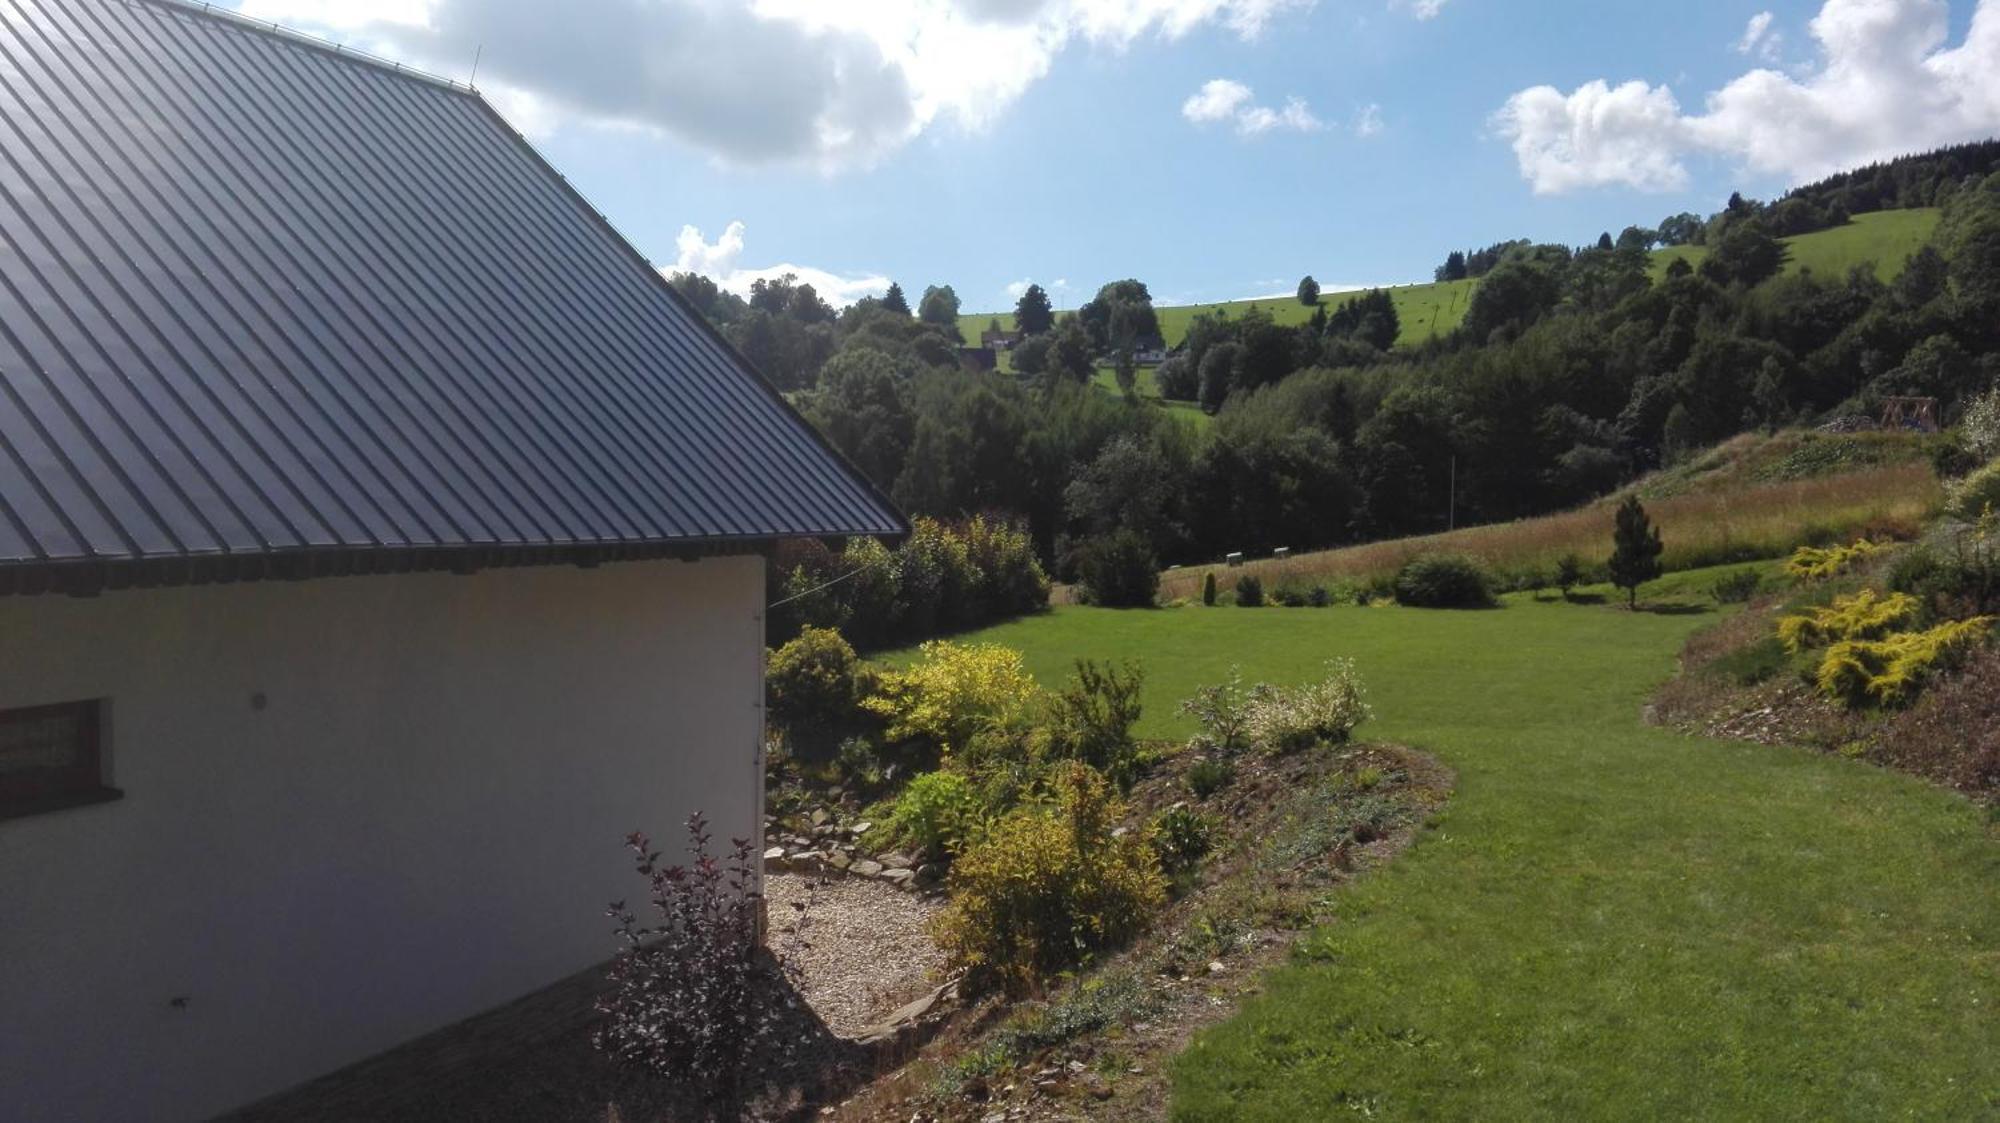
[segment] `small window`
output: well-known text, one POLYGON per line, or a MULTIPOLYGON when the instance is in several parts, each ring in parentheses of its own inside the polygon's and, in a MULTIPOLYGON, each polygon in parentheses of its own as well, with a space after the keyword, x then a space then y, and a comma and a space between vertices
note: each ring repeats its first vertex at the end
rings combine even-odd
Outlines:
POLYGON ((101 701, 80 702, 0 711, 0 819, 18 817, 116 798, 121 794, 105 785, 101 701))

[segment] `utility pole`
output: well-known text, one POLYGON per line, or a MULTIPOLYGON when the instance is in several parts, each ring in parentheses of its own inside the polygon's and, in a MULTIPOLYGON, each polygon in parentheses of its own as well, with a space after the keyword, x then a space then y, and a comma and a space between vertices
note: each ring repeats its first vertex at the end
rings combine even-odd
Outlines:
POLYGON ((1456 482, 1456 455, 1451 456, 1449 496, 1448 503, 1448 530, 1455 530, 1455 504, 1456 482))

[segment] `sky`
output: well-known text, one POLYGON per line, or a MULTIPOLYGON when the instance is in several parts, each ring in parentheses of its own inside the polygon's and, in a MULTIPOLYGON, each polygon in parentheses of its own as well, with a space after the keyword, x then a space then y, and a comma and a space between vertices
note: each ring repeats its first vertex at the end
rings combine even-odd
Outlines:
POLYGON ((2000 133, 2000 0, 845 0, 234 0, 241 11, 456 78, 475 84, 656 265, 701 272, 740 292, 756 278, 794 271, 839 305, 900 282, 913 298, 929 284, 951 284, 970 313, 1006 309, 1031 281, 1071 308, 1109 280, 1136 276, 1163 305, 1286 293, 1307 273, 1327 288, 1426 281, 1448 251, 1519 237, 1576 244, 1683 211, 1715 212, 1734 190, 1763 199, 1847 166, 2000 133))

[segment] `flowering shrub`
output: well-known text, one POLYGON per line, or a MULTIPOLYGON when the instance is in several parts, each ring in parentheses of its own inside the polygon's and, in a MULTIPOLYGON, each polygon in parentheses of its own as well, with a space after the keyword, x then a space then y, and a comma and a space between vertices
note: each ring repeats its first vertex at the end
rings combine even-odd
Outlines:
POLYGON ((1019 808, 992 825, 984 838, 961 853, 950 876, 951 901, 935 923, 934 933, 954 966, 968 971, 974 983, 997 983, 1018 992, 1138 933, 1165 900, 1165 883, 1152 850, 1137 833, 1115 836, 1113 830, 1126 811, 1107 780, 1085 765, 1071 761, 1055 769, 1055 806, 1019 808))
POLYGON ((1878 639, 1912 622, 1918 615, 1921 605, 1915 597, 1900 592, 1882 596, 1870 588, 1854 594, 1836 598, 1830 606, 1806 608, 1803 613, 1782 618, 1778 625, 1778 635, 1788 651, 1794 654, 1839 642, 1878 639))
POLYGON ((915 777, 898 797, 887 823, 893 836, 910 846, 933 856, 942 856, 956 851, 977 834, 983 824, 982 804, 966 777, 956 772, 940 770, 915 777))
POLYGON ((887 737, 892 741, 924 741, 947 755, 962 747, 984 727, 1016 719, 1039 694, 1037 686, 1026 670, 1020 652, 993 644, 964 645, 940 640, 922 644, 920 660, 905 670, 882 673, 877 692, 862 701, 863 708, 888 720, 887 737))
POLYGON ((756 925, 760 896, 753 891, 755 852, 747 840, 737 840, 723 863, 710 855, 710 835, 704 818, 698 813, 687 822, 693 866, 662 866, 646 835, 635 832, 626 839, 639 873, 649 880, 648 900, 656 920, 643 926, 622 900, 609 906, 621 947, 609 970, 610 991, 596 1004, 605 1021, 592 1034, 596 1047, 621 1062, 701 1085, 719 1100, 735 1095, 745 1060, 777 1036, 782 1011, 772 998, 777 989, 761 984, 756 925))
POLYGON ((2000 458, 2000 387, 1996 387, 1974 401, 1968 409, 1960 426, 1966 447, 1973 454, 1983 459, 2000 458))
POLYGON ((1353 730, 1373 714, 1364 699, 1365 690, 1352 660, 1333 660, 1327 664, 1328 675, 1318 682, 1289 690, 1261 684, 1251 692, 1246 718, 1246 730, 1251 740, 1272 752, 1289 753, 1325 744, 1341 744, 1350 739, 1353 730))
POLYGON ((1846 572, 1855 564, 1879 551, 1880 547, 1868 540, 1861 540, 1848 545, 1822 548, 1816 547, 1802 547, 1795 551, 1784 567, 1787 575, 1798 581, 1819 581, 1828 579, 1846 572))
POLYGON ((1829 649, 1818 671, 1817 682, 1822 693, 1857 707, 1867 705, 1900 706, 1912 701, 1933 674, 1959 664, 1985 639, 1994 621, 1994 617, 1977 617, 1969 620, 1948 622, 1926 631, 1897 633, 1878 640, 1860 640, 1838 643, 1829 649))

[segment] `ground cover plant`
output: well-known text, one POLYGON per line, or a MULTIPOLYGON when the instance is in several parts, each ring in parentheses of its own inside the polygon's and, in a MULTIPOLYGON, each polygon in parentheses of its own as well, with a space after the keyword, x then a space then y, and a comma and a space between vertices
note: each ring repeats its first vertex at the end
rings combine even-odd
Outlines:
MULTIPOLYGON (((1715 616, 1637 613, 1515 596, 1505 612, 1457 614, 1387 608, 1245 613, 1185 609, 1132 615, 1072 607, 982 634, 1020 650, 1038 678, 1058 682, 1072 659, 1148 655, 1142 737, 1183 740, 1199 730, 1173 703, 1241 668, 1249 679, 1304 682, 1330 653, 1354 657, 1367 669, 1377 719, 1370 736, 1430 748, 1459 772, 1459 792, 1437 830, 1393 866, 1342 891, 1300 958, 1272 974, 1238 1017, 1199 1038, 1175 1065, 1175 1118, 1338 1119, 1353 1114, 1463 1118, 1980 1117, 2000 1102, 2000 983, 1990 953, 2000 942, 1999 860, 1984 812, 1920 781, 1819 753, 1691 737, 1640 723, 1640 709, 1689 634, 1715 616)), ((1648 594, 1704 601, 1717 573, 1671 574, 1648 594)))

